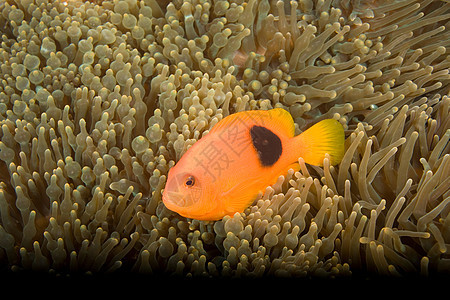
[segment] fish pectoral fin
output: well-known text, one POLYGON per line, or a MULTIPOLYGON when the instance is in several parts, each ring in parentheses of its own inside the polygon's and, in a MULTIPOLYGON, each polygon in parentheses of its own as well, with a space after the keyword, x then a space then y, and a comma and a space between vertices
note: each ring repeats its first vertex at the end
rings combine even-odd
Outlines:
POLYGON ((226 214, 231 215, 232 215, 237 212, 241 213, 253 203, 256 198, 258 194, 258 193, 251 195, 247 194, 247 195, 236 196, 231 199, 227 200, 227 205, 225 210, 226 214))
MULTIPOLYGON (((292 169, 295 171, 293 172, 298 172, 300 169, 300 165, 297 161, 296 163, 294 163, 288 166, 287 170, 292 169)), ((282 174, 284 175, 288 172, 286 171, 286 172, 282 174)))
POLYGON ((221 195, 221 197, 225 204, 225 211, 230 215, 236 212, 242 212, 251 205, 260 191, 256 186, 260 186, 258 183, 258 179, 247 179, 241 181, 237 184, 221 195))

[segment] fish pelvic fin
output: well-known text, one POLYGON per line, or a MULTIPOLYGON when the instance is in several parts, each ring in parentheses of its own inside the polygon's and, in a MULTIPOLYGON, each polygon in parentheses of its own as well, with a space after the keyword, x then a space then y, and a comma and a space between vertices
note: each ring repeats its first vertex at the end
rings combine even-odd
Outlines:
POLYGON ((344 144, 345 140, 344 128, 336 119, 325 119, 312 126, 294 138, 294 148, 297 155, 298 152, 298 157, 302 157, 306 163, 318 166, 323 166, 323 160, 327 153, 330 157, 330 161, 331 165, 336 165, 342 160, 345 150, 344 144))

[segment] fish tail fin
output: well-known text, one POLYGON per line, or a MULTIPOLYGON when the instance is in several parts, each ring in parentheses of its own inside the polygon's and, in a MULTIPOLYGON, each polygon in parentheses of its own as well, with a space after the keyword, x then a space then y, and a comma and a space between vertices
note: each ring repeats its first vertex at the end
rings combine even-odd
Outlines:
POLYGON ((344 146, 345 136, 343 127, 336 119, 326 119, 319 122, 294 138, 295 150, 298 157, 302 157, 306 163, 319 166, 323 166, 323 160, 327 152, 330 156, 330 161, 331 165, 337 165, 342 159, 345 151, 344 146))

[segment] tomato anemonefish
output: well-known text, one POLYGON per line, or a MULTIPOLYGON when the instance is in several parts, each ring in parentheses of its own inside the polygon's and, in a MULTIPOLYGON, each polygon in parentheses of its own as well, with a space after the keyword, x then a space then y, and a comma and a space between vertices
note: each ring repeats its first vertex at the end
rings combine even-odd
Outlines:
POLYGON ((241 212, 252 203, 259 192, 264 190, 268 186, 274 184, 280 175, 285 175, 289 169, 299 170, 298 158, 302 157, 307 164, 322 166, 326 152, 330 157, 330 163, 334 165, 340 162, 344 154, 344 128, 337 120, 331 119, 322 120, 299 135, 294 137, 294 123, 290 114, 285 109, 277 108, 266 111, 244 111, 227 116, 215 125, 210 132, 189 148, 183 156, 169 172, 167 181, 163 194, 163 202, 167 208, 185 217, 201 220, 217 220, 227 215, 232 215, 237 212, 241 212))

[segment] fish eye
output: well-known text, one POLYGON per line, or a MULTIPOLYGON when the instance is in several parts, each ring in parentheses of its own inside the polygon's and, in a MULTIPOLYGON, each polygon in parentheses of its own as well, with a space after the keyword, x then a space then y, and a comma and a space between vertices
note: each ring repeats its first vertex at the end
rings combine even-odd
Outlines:
POLYGON ((195 182, 195 178, 193 176, 189 176, 186 180, 185 182, 185 186, 189 188, 190 187, 194 186, 195 182))

